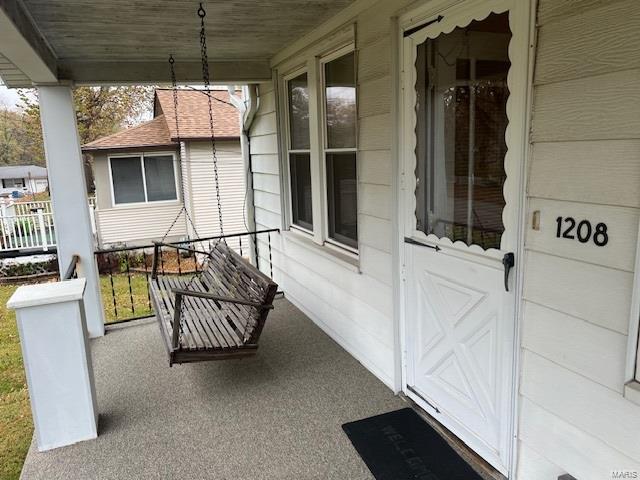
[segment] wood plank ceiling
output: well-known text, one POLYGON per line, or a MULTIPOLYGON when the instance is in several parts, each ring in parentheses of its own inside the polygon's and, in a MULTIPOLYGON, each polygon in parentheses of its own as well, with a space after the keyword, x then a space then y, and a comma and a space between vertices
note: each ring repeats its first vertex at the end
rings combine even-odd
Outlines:
MULTIPOLYGON (((165 60, 169 52, 182 59, 196 59, 199 55, 198 35, 199 31, 199 19, 196 14, 199 2, 192 0, 22 0, 39 28, 59 59, 107 60, 165 60)), ((349 4, 352 0, 275 0, 261 1, 249 0, 213 1, 204 2, 207 11, 206 24, 208 33, 210 56, 216 59, 266 59, 295 39, 321 23, 349 4)))
MULTIPOLYGON (((0 0, 0 18, 11 22, 22 35, 0 45, 0 78, 11 87, 29 86, 39 82, 51 83, 52 79, 87 84, 168 83, 167 60, 170 53, 176 58, 176 72, 179 82, 196 83, 201 80, 200 49, 199 42, 200 20, 197 15, 199 0, 0 0), (33 52, 29 58, 24 57, 24 40, 32 44, 33 52), (43 68, 50 68, 49 79, 43 79, 43 68), (29 67, 40 79, 31 76, 22 66, 29 67)), ((205 0, 209 58, 212 72, 212 82, 241 84, 270 79, 269 59, 277 52, 336 14, 356 0, 205 0)))
MULTIPOLYGON (((199 2, 194 0, 21 0, 38 31, 44 38, 58 61, 59 78, 100 81, 102 76, 108 82, 108 74, 99 70, 118 69, 119 63, 128 64, 149 62, 146 68, 166 72, 165 64, 170 52, 176 59, 176 69, 180 77, 180 62, 191 62, 194 72, 199 60, 199 19, 196 13, 199 2)), ((209 57, 210 61, 229 62, 230 66, 260 62, 267 62, 275 53, 349 5, 353 0, 210 0, 205 2, 209 57)), ((132 74, 123 74, 112 79, 133 80, 132 74)), ((252 76, 248 67, 246 77, 252 76)))

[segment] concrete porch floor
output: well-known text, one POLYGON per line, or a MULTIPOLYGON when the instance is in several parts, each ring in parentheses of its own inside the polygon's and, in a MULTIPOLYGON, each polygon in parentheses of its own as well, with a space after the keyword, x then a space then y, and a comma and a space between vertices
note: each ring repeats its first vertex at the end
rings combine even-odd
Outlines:
POLYGON ((343 423, 403 407, 405 403, 286 300, 280 299, 267 321, 257 356, 245 359, 182 365, 170 368, 155 320, 114 328, 91 344, 100 417, 98 439, 42 453, 32 445, 25 462, 21 479, 227 479, 372 479, 370 473, 341 429, 343 423))

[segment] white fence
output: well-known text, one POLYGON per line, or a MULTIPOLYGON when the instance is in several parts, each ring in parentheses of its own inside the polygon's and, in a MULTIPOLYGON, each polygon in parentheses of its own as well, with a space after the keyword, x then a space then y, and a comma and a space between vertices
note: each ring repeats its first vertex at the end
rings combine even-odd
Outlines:
MULTIPOLYGON (((11 205, 14 209, 15 215, 27 215, 32 214, 36 212, 41 209, 45 213, 52 213, 51 200, 46 200, 44 201, 34 201, 14 203, 11 205)), ((95 197, 89 197, 88 199, 90 207, 95 207, 95 197)))
POLYGON ((55 236, 53 218, 52 212, 46 212, 42 209, 38 209, 36 213, 31 213, 24 215, 0 215, 0 251, 13 250, 39 249, 46 252, 51 246, 55 246, 55 236))
POLYGON ((29 215, 34 213, 38 210, 43 210, 44 213, 51 213, 51 201, 34 201, 32 202, 25 202, 15 203, 9 206, 13 208, 14 214, 18 216, 29 215))
MULTIPOLYGON (((7 205, 0 205, 0 251, 27 250, 36 250, 47 251, 56 244, 52 207, 50 201, 17 202, 7 205)), ((91 219, 95 235, 95 217, 94 213, 95 199, 91 197, 89 201, 91 219)))

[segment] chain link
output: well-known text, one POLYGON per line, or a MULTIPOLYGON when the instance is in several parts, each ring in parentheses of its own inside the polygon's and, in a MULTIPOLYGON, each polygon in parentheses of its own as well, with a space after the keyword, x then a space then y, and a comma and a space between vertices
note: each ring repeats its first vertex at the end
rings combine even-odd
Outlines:
MULTIPOLYGON (((178 116, 178 96, 177 83, 175 71, 175 60, 171 54, 169 60, 172 88, 175 117, 176 136, 180 152, 180 166, 183 163, 181 145, 181 141, 178 116)), ((184 174, 182 176, 182 168, 180 168, 181 178, 181 189, 182 207, 174 219, 171 225, 162 238, 161 242, 164 242, 177 222, 183 212, 193 231, 197 238, 199 236, 194 223, 192 220, 186 207, 185 184, 184 174)))
POLYGON ((219 221, 220 235, 224 235, 223 219, 219 181, 214 123, 210 85, 210 80, 208 59, 205 20, 206 12, 201 2, 200 4, 197 13, 201 20, 200 41, 202 70, 203 82, 207 93, 210 130, 210 135, 212 151, 212 156, 214 171, 214 178, 216 193, 216 197, 219 221))

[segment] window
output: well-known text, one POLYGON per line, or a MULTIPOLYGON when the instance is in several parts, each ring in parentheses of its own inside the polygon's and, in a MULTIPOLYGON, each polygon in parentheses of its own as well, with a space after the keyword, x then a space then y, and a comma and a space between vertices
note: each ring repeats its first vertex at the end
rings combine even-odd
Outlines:
POLYGON ((9 179, 4 179, 2 180, 2 184, 3 188, 23 188, 25 187, 25 183, 24 178, 7 178, 9 179))
POLYGON ((417 159, 416 210, 417 228, 425 233, 487 248, 499 248, 503 231, 502 214, 505 204, 502 188, 506 178, 504 160, 507 150, 505 134, 508 123, 506 107, 508 97, 507 76, 509 69, 508 47, 511 36, 507 14, 492 14, 485 19, 427 41, 418 47, 416 92, 417 98, 416 155, 417 159))
POLYGON ((309 108, 309 94, 307 73, 302 73, 287 81, 287 96, 289 127, 288 153, 291 193, 292 224, 308 230, 313 230, 312 196, 312 190, 310 156, 309 108))
POLYGON ((340 254, 355 258, 358 252, 357 211, 357 118, 356 85, 356 56, 351 44, 346 45, 322 57, 310 52, 305 66, 285 76, 282 83, 282 96, 283 122, 287 133, 282 141, 289 178, 281 183, 289 189, 290 207, 289 227, 302 231, 312 237, 314 242, 334 250, 338 249, 340 254))
POLYGON ((114 204, 122 204, 177 200, 177 193, 173 154, 160 154, 156 155, 144 154, 133 156, 109 157, 114 204))
POLYGON ((327 206, 328 238, 340 244, 357 249, 357 197, 356 152, 357 124, 355 65, 355 54, 351 52, 323 64, 324 120, 324 153, 327 191, 327 206))

